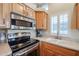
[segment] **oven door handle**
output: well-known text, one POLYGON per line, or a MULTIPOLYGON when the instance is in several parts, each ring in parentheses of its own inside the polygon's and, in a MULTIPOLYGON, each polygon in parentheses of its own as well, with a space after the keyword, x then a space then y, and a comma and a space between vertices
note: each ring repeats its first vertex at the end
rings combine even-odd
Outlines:
POLYGON ((28 50, 25 50, 20 53, 16 53, 15 57, 16 56, 20 56, 24 54, 25 52, 26 54, 26 55, 31 51, 37 47, 38 47, 38 43, 32 46, 30 46, 28 50))

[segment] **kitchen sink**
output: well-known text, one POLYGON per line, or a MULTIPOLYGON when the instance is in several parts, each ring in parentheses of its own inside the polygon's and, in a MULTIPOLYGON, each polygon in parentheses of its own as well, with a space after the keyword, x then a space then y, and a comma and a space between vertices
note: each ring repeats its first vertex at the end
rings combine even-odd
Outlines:
POLYGON ((64 39, 60 39, 50 38, 45 39, 47 40, 45 41, 49 42, 53 43, 51 42, 56 43, 62 43, 60 44, 64 43, 65 40, 64 39))

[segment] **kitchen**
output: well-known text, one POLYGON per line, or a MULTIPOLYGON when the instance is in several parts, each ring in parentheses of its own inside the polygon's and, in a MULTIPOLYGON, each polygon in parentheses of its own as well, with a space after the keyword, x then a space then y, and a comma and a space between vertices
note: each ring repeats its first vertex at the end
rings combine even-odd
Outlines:
POLYGON ((77 3, 0 3, 0 56, 79 56, 79 35, 78 37, 79 33, 79 4, 77 3))

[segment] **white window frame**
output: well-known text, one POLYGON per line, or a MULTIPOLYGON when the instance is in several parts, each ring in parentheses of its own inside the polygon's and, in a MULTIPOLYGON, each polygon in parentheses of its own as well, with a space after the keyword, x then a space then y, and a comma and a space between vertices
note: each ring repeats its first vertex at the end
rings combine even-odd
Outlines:
MULTIPOLYGON (((69 23, 69 14, 67 13, 60 13, 62 14, 55 15, 52 16, 57 16, 58 20, 57 24, 58 22, 57 26, 57 33, 54 33, 51 32, 51 28, 50 31, 52 35, 57 35, 58 32, 59 35, 62 36, 67 36, 68 34, 69 33, 65 34, 60 34, 60 24, 59 26, 60 22, 60 18, 59 20, 60 16, 61 15, 67 14, 68 16, 68 25, 69 23)), ((69 26, 68 28, 68 33, 69 31, 69 26)), ((51 20, 52 22, 52 17, 51 20)), ((51 23, 51 22, 50 21, 50 23, 51 23)))

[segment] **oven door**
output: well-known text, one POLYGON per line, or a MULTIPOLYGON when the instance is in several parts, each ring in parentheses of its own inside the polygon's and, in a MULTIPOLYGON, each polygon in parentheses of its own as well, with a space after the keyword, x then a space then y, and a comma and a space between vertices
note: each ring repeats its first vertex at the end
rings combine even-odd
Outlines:
POLYGON ((25 53, 20 56, 39 56, 39 54, 38 47, 35 47, 31 49, 26 53, 25 53))
POLYGON ((34 44, 21 50, 15 53, 13 53, 13 56, 38 56, 39 54, 39 43, 35 43, 37 44, 34 44))

